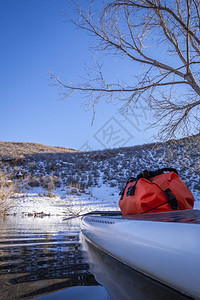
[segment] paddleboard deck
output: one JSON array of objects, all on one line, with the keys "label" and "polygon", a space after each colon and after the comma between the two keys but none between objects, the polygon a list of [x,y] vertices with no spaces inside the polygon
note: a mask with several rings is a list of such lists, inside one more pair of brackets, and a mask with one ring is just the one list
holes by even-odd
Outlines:
[{"label": "paddleboard deck", "polygon": [[108,254],[132,268],[185,294],[196,299],[200,299],[200,211],[196,210],[188,210],[184,211],[176,211],[160,213],[152,213],[140,215],[123,216],[118,212],[97,212],[82,218],[82,232],[94,245]]},{"label": "paddleboard deck", "polygon": [[200,210],[185,210],[181,211],[172,211],[160,213],[150,213],[135,215],[131,215],[123,216],[121,212],[119,211],[98,211],[90,212],[87,216],[87,213],[85,216],[106,217],[110,218],[114,220],[114,219],[121,220],[119,219],[126,220],[126,219],[131,220],[152,221],[159,222],[168,222],[189,223],[193,223],[200,224]]}]

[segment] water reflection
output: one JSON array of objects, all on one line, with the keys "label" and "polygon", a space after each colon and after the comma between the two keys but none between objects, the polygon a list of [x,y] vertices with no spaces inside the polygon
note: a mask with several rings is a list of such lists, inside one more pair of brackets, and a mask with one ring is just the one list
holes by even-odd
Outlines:
[{"label": "water reflection", "polygon": [[81,237],[84,249],[91,268],[91,272],[95,274],[96,278],[100,284],[102,284],[108,293],[110,300],[128,300],[132,299],[147,300],[169,300],[185,300],[190,298],[184,296],[177,292],[135,271],[112,258],[91,244],[87,238],[82,234]]},{"label": "water reflection", "polygon": [[80,248],[79,233],[79,223],[76,219],[66,223],[62,222],[62,219],[58,220],[51,217],[42,219],[36,218],[21,218],[7,217],[0,220],[0,299],[30,299],[42,295],[75,286],[96,286],[98,283],[90,272],[88,263],[86,261]]},{"label": "water reflection", "polygon": [[53,217],[34,218],[7,217],[0,220],[0,299],[4,300],[21,299],[30,299],[34,298],[43,299],[72,299],[89,300],[96,299],[100,300],[105,299],[117,300],[136,299],[164,300],[167,299],[185,299],[187,298],[139,274],[99,251],[95,247],[88,243],[82,234],[80,238],[80,225],[78,219],[73,219],[67,222],[63,222],[62,218],[58,219]]}]

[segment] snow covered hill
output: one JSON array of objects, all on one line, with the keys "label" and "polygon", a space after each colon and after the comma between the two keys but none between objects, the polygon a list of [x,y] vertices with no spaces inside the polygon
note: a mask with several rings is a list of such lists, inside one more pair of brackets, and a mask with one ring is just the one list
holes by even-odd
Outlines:
[{"label": "snow covered hill", "polygon": [[131,147],[89,152],[80,152],[70,149],[42,146],[44,145],[21,143],[10,143],[10,145],[0,141],[0,171],[5,172],[10,180],[16,182],[18,187],[18,192],[29,193],[35,192],[41,196],[45,195],[52,198],[56,201],[55,196],[59,194],[59,200],[69,194],[75,198],[84,199],[85,203],[94,199],[100,204],[102,200],[112,201],[116,207],[119,198],[118,193],[124,185],[128,177],[133,177],[145,169],[152,170],[164,167],[173,167],[177,169],[181,178],[192,191],[197,202],[200,198],[200,162],[199,158],[200,148],[200,135],[196,135],[191,137],[175,141],[175,140],[166,143],[150,144]]}]

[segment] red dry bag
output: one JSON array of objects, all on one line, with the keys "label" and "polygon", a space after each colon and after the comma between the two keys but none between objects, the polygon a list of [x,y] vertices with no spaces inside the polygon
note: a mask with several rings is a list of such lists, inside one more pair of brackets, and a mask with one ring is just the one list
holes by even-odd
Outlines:
[{"label": "red dry bag", "polygon": [[[190,190],[186,186],[178,175],[177,171],[172,168],[164,168],[154,171],[149,171],[145,170],[135,178],[130,178],[127,182],[126,186],[121,194],[121,197],[119,201],[119,205],[123,215],[139,214],[146,213],[162,212],[174,210],[181,210],[192,209],[194,205],[194,198]],[[166,174],[165,171],[169,171]]]}]

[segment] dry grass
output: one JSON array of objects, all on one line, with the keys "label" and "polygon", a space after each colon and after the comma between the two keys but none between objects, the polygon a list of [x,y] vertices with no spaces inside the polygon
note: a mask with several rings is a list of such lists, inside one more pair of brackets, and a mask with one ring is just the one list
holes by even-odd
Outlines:
[{"label": "dry grass", "polygon": [[13,195],[15,192],[15,183],[11,181],[8,180],[7,175],[3,172],[1,172],[0,175],[0,215],[5,213],[14,206],[11,205],[10,199]]},{"label": "dry grass", "polygon": [[4,142],[0,141],[0,156],[3,157],[9,157],[13,158],[17,157],[19,159],[23,159],[23,155],[29,155],[39,153],[43,153],[41,154],[48,153],[63,153],[76,152],[80,152],[73,149],[61,147],[55,147],[34,143],[14,142]]}]

